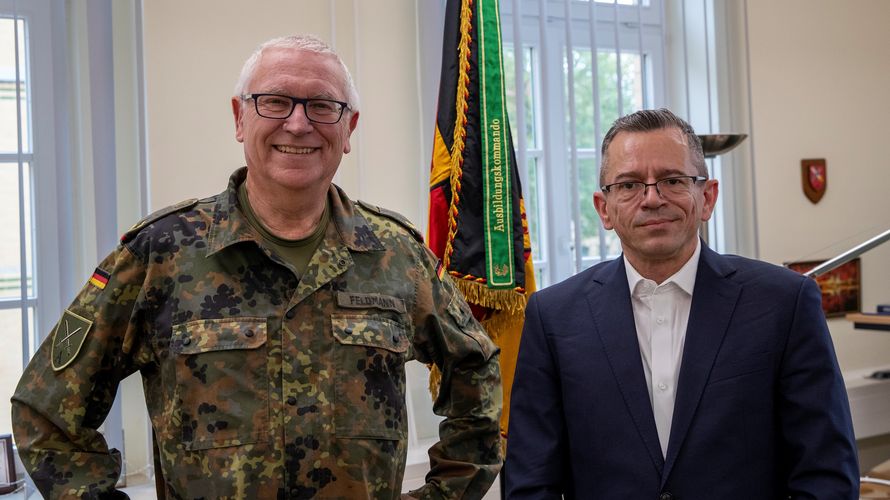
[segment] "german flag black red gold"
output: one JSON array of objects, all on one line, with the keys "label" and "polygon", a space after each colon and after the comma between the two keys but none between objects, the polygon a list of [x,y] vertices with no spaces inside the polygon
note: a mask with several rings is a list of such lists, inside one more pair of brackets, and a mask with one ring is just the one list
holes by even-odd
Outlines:
[{"label": "german flag black red gold", "polygon": [[[534,290],[528,231],[507,113],[503,79],[502,49],[498,0],[447,0],[442,65],[430,183],[429,245],[439,257],[489,334],[501,348],[501,363],[505,408],[501,431],[506,432],[510,392],[527,296]],[[436,372],[430,384],[435,391]]]}]

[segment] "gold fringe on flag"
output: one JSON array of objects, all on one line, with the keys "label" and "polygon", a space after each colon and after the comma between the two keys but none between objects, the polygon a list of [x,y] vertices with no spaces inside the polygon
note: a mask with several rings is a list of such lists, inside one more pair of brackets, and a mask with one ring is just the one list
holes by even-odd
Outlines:
[{"label": "gold fringe on flag", "polygon": [[500,290],[488,288],[485,284],[463,279],[456,279],[455,283],[464,296],[467,302],[498,311],[506,311],[516,314],[523,312],[527,303],[527,299],[521,290]]}]

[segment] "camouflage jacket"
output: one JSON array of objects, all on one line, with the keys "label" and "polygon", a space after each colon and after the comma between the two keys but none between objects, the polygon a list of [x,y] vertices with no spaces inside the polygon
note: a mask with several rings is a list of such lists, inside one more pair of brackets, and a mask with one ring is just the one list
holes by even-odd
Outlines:
[{"label": "camouflage jacket", "polygon": [[351,202],[336,185],[328,191],[332,220],[303,277],[299,281],[284,262],[261,245],[260,238],[237,207],[237,187],[247,173],[243,168],[234,173],[226,191],[214,197],[186,202],[151,215],[123,236],[120,246],[103,261],[30,362],[13,396],[13,419],[19,452],[38,489],[48,498],[100,498],[119,494],[113,489],[120,472],[120,454],[109,449],[97,430],[111,407],[119,381],[137,370],[142,376],[161,475],[159,498],[224,498],[399,498],[406,458],[407,430],[404,363],[412,359],[440,366],[444,377],[433,411],[447,418],[440,424],[440,441],[429,450],[432,468],[425,486],[410,494],[419,498],[480,498],[494,479],[501,465],[498,429],[501,395],[497,350],[472,315],[450,278],[437,273],[437,261],[405,220],[375,207]]}]

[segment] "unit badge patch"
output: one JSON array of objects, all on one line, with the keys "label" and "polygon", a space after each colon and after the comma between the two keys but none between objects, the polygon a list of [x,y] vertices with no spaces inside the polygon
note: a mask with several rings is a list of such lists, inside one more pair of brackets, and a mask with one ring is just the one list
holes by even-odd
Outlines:
[{"label": "unit badge patch", "polygon": [[52,355],[52,366],[55,371],[59,371],[65,368],[76,358],[91,327],[93,322],[71,312],[66,310],[56,327],[53,335],[51,357]]}]

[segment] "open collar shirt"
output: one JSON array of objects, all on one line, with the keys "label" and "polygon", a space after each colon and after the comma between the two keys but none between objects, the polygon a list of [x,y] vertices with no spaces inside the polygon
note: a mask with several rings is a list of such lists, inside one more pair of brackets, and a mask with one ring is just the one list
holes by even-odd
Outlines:
[{"label": "open collar shirt", "polygon": [[660,284],[643,277],[624,256],[627,279],[631,295],[634,318],[647,386],[654,415],[662,453],[666,454],[668,444],[689,315],[701,248],[700,239],[693,254],[680,270]]}]

